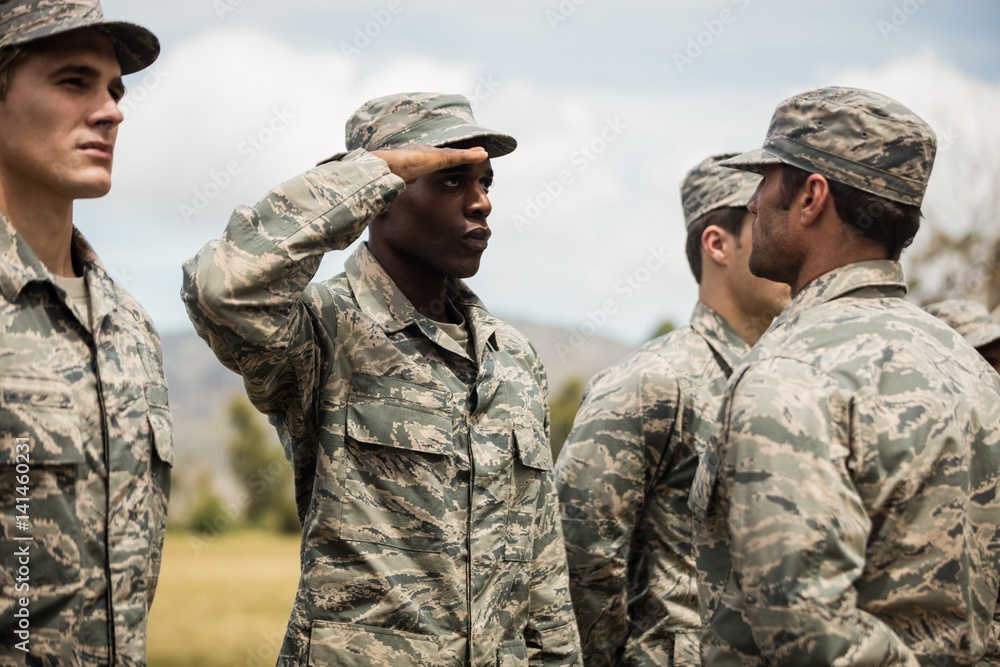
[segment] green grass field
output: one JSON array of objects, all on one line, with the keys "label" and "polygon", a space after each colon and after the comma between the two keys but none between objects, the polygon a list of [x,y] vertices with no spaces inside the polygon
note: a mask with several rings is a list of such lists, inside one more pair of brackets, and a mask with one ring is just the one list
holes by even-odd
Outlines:
[{"label": "green grass field", "polygon": [[298,537],[259,532],[242,531],[208,538],[185,532],[167,532],[159,584],[150,615],[148,637],[148,667],[272,667],[275,663],[293,600],[299,574]]}]

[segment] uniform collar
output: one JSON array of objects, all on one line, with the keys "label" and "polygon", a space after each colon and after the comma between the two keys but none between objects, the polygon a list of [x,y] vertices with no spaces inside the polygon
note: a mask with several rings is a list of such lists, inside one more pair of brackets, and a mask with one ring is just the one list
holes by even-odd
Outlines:
[{"label": "uniform collar", "polygon": [[15,302],[26,285],[32,282],[51,281],[51,274],[40,261],[24,239],[5,216],[0,214],[0,270],[0,290],[8,302]]},{"label": "uniform collar", "polygon": [[[433,324],[431,320],[417,311],[372,254],[366,244],[362,243],[345,262],[345,271],[349,284],[362,311],[380,326],[388,334],[396,333],[412,325],[417,326],[425,336],[444,348],[461,356],[468,356],[454,340]],[[494,333],[503,323],[489,314],[482,302],[463,281],[455,279],[450,285],[450,294],[453,304],[462,310],[474,338],[477,358],[481,356],[488,340],[496,347]]]},{"label": "uniform collar", "polygon": [[807,285],[791,302],[775,321],[772,329],[799,316],[803,312],[814,307],[866,288],[875,290],[878,295],[904,297],[907,290],[901,265],[897,262],[890,260],[873,260],[849,264],[835,269],[817,278]]},{"label": "uniform collar", "polygon": [[713,350],[721,360],[728,364],[727,374],[740,365],[750,350],[749,346],[721,316],[704,303],[698,302],[691,317],[690,326],[700,335]]},{"label": "uniform collar", "polygon": [[[54,282],[52,275],[6,217],[0,214],[0,291],[9,302],[14,303],[28,284],[35,282],[49,282],[65,301],[65,291]],[[93,249],[80,232],[74,227],[71,241],[74,255],[81,265],[88,284],[91,299],[92,321],[99,322],[116,307],[118,300],[115,294],[115,286]]]}]

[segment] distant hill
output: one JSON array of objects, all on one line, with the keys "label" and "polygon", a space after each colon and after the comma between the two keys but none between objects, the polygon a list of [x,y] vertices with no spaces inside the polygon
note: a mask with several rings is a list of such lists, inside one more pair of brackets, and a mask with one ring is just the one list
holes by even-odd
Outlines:
[{"label": "distant hill", "polygon": [[[230,435],[227,405],[234,396],[244,396],[244,390],[241,378],[221,365],[204,342],[194,332],[163,336],[164,359],[174,423],[175,460],[172,512],[183,507],[188,495],[190,483],[199,472],[210,473],[217,490],[226,498],[236,493],[226,456],[226,448]],[[618,361],[631,350],[630,346],[602,336],[584,337],[565,328],[524,322],[511,321],[513,325],[531,341],[545,365],[549,381],[550,392],[554,393],[573,376],[588,381],[597,371]]]}]

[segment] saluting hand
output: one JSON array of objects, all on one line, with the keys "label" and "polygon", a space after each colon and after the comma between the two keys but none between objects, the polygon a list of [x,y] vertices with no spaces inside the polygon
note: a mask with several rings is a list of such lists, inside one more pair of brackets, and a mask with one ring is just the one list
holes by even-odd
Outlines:
[{"label": "saluting hand", "polygon": [[434,172],[466,164],[475,164],[488,159],[488,152],[482,147],[460,148],[441,148],[419,145],[415,145],[411,147],[373,151],[372,154],[385,161],[391,172],[403,179],[408,185],[420,177]]}]

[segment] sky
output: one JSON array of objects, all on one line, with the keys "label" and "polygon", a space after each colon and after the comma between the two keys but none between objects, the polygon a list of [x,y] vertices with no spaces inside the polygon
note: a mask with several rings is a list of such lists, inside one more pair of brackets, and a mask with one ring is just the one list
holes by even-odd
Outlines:
[{"label": "sky", "polygon": [[[344,121],[367,99],[404,91],[454,92],[469,96],[479,123],[518,138],[518,150],[494,161],[492,239],[479,273],[468,282],[496,315],[508,319],[563,326],[585,337],[600,335],[638,344],[663,320],[686,323],[698,295],[686,261],[679,185],[686,171],[709,154],[760,147],[774,106],[793,94],[831,84],[867,88],[892,96],[926,119],[939,135],[939,151],[923,212],[957,234],[983,221],[973,213],[975,203],[1000,186],[1000,4],[992,0],[702,0],[559,0],[494,2],[274,0],[103,0],[105,15],[146,25],[162,40],[162,56],[149,70],[126,77],[125,120],[118,137],[112,193],[77,205],[76,221],[112,274],[145,306],[163,335],[192,330],[179,297],[182,264],[209,240],[220,236],[235,205],[253,205],[272,188],[343,148]],[[323,279],[340,272],[348,251],[327,256],[317,277]]]}]

